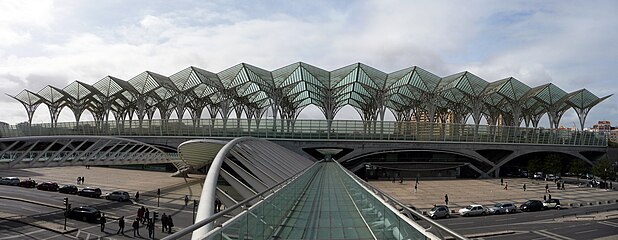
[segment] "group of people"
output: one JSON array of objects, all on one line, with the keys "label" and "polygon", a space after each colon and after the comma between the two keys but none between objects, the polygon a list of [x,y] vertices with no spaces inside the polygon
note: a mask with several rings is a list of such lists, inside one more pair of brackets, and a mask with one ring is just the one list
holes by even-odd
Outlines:
[{"label": "group of people", "polygon": [[86,177],[81,176],[83,177],[77,177],[77,184],[84,184],[85,178]]},{"label": "group of people", "polygon": [[174,225],[173,220],[171,215],[166,215],[164,212],[161,218],[162,228],[162,232],[164,232],[167,230],[168,233],[170,233],[172,232],[172,228]]}]

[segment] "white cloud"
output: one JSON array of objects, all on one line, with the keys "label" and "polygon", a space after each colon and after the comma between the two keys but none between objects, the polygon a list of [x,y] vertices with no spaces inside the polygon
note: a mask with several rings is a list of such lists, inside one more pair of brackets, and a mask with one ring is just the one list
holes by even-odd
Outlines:
[{"label": "white cloud", "polygon": [[[531,4],[527,2],[488,4],[484,2],[469,2],[464,6],[446,1],[409,2],[389,1],[351,2],[338,6],[330,2],[329,8],[320,8],[320,4],[298,2],[267,7],[251,2],[238,7],[215,2],[196,6],[170,6],[166,3],[141,9],[131,7],[123,3],[106,3],[103,8],[110,16],[101,15],[96,6],[66,5],[60,8],[47,1],[42,4],[38,1],[21,5],[10,2],[11,13],[0,17],[0,42],[5,35],[8,40],[0,48],[0,81],[12,83],[0,87],[0,91],[14,94],[26,88],[36,91],[48,84],[61,87],[75,80],[93,83],[107,75],[128,79],[146,70],[170,75],[191,65],[217,72],[241,62],[245,62],[270,70],[298,61],[304,61],[331,70],[357,62],[362,62],[389,73],[415,64],[441,76],[468,70],[491,82],[511,75],[532,86],[553,82],[569,92],[584,87],[600,95],[615,93],[616,88],[611,80],[618,53],[614,46],[617,39],[616,3],[612,2],[545,4]],[[618,121],[617,101],[610,98],[591,113],[587,123],[603,118]],[[3,120],[13,123],[25,120],[25,113],[13,112]],[[4,98],[0,109],[17,109],[15,101]],[[16,50],[5,46],[29,42],[31,50]],[[300,16],[298,7],[310,7],[312,11]],[[18,20],[22,14],[30,14],[32,21]],[[48,121],[48,115],[36,113],[40,121]],[[345,112],[349,118],[357,119],[354,112]],[[317,111],[308,109],[307,116],[315,116]],[[98,16],[98,19],[80,19],[86,16]],[[65,121],[73,121],[62,112]],[[29,7],[35,8],[30,13],[25,9]]]}]

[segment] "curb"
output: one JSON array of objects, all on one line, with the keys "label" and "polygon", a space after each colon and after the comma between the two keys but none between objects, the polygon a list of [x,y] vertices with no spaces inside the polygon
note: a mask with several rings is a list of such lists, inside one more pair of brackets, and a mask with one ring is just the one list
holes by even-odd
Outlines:
[{"label": "curb", "polygon": [[0,199],[2,199],[16,201],[25,202],[38,205],[54,208],[64,210],[62,209],[66,209],[62,206],[55,205],[39,202],[26,199],[10,197],[2,196],[0,196]]}]

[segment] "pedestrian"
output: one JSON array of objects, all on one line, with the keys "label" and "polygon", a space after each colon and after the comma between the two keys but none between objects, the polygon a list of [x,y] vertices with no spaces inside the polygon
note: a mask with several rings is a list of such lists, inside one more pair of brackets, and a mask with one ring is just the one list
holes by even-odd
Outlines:
[{"label": "pedestrian", "polygon": [[415,180],[416,181],[416,185],[420,184],[419,183],[419,180],[417,176]]},{"label": "pedestrian", "polygon": [[222,205],[221,201],[217,198],[215,200],[215,212],[217,213],[221,211],[221,205]]},{"label": "pedestrian", "polygon": [[147,222],[147,227],[146,225],[149,235],[148,237],[153,238],[154,238],[154,223],[153,221],[149,219]]},{"label": "pedestrian", "polygon": [[560,190],[561,185],[560,182],[557,182],[557,190]]},{"label": "pedestrian", "polygon": [[144,217],[147,219],[149,219],[149,212],[148,208],[146,208],[144,213]]},{"label": "pedestrian", "polygon": [[508,190],[508,183],[507,181],[504,187],[504,190]]},{"label": "pedestrian", "polygon": [[504,178],[501,178],[500,181],[501,185],[504,185],[503,182],[504,184],[503,179]]},{"label": "pedestrian", "polygon": [[399,177],[400,179],[400,184],[403,184],[403,176],[400,175]]},{"label": "pedestrian", "polygon": [[544,196],[544,201],[548,200],[547,199],[547,196],[545,194]]},{"label": "pedestrian", "polygon": [[106,220],[105,213],[102,213],[100,220],[100,230],[101,232],[105,232],[105,228]]},{"label": "pedestrian", "polygon": [[523,190],[526,191],[526,184],[524,182],[523,186]]},{"label": "pedestrian", "polygon": [[85,179],[86,178],[82,176],[81,179],[82,184],[84,184]]},{"label": "pedestrian", "polygon": [[144,215],[144,211],[143,206],[142,208],[138,208],[137,213],[137,217],[138,221],[139,221],[143,223],[145,221],[143,217]]},{"label": "pedestrian", "polygon": [[546,193],[550,192],[549,191],[549,187],[547,183],[545,187]]},{"label": "pedestrian", "polygon": [[166,214],[164,212],[161,217],[162,231],[163,232],[165,232],[167,228],[168,224],[168,218]]},{"label": "pedestrian", "polygon": [[132,224],[133,230],[133,234],[135,238],[136,236],[137,233],[137,236],[141,236],[139,232],[139,219],[135,219]]},{"label": "pedestrian", "polygon": [[81,177],[77,177],[77,184],[79,185],[81,181]]},{"label": "pedestrian", "polygon": [[137,191],[135,195],[135,201],[138,202],[139,200],[139,191]]},{"label": "pedestrian", "polygon": [[563,181],[561,184],[561,189],[564,190],[565,190],[565,186]]},{"label": "pedestrian", "polygon": [[124,235],[124,229],[125,225],[124,216],[121,216],[119,220],[118,219],[118,224],[119,228],[117,232],[117,234],[123,233],[121,234]]},{"label": "pedestrian", "polygon": [[167,225],[168,233],[172,233],[172,229],[174,225],[173,222],[172,216],[170,215],[168,215],[167,218]]},{"label": "pedestrian", "polygon": [[185,205],[186,207],[188,205],[189,199],[188,195],[185,195],[184,199]]},{"label": "pedestrian", "polygon": [[548,199],[551,200],[551,194],[548,194]]},{"label": "pedestrian", "polygon": [[414,191],[415,194],[417,192],[418,184],[415,184]]},{"label": "pedestrian", "polygon": [[447,194],[446,193],[444,197],[445,201],[445,205],[448,205],[449,199]]}]

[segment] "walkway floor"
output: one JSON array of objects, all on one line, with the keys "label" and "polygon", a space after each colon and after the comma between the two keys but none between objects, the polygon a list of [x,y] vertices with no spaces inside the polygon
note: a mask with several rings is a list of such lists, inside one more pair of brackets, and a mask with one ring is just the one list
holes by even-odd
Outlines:
[{"label": "walkway floor", "polygon": [[[595,206],[600,201],[607,205],[607,201],[614,203],[618,198],[618,191],[611,191],[570,184],[565,184],[565,190],[556,190],[556,184],[552,181],[546,181],[521,178],[516,178],[512,179],[504,179],[504,182],[509,184],[508,190],[504,190],[504,185],[500,185],[500,179],[458,180],[419,180],[418,189],[415,194],[414,191],[415,180],[405,181],[402,185],[397,181],[395,184],[390,181],[369,181],[370,184],[379,188],[404,203],[411,204],[421,210],[429,209],[435,204],[444,204],[444,195],[448,194],[450,209],[456,209],[472,204],[492,205],[498,202],[514,202],[518,205],[529,199],[543,200],[544,195],[551,194],[551,198],[560,199],[562,205],[575,204],[581,203],[586,205],[592,202]],[[548,184],[550,193],[545,193],[545,185]],[[523,189],[524,182],[527,186],[526,192]]]},{"label": "walkway floor", "polygon": [[329,162],[323,163],[323,168],[312,181],[309,186],[302,199],[292,212],[279,233],[275,238],[286,239],[373,239],[372,233],[355,206],[344,185],[337,170],[339,168],[335,163]]}]

